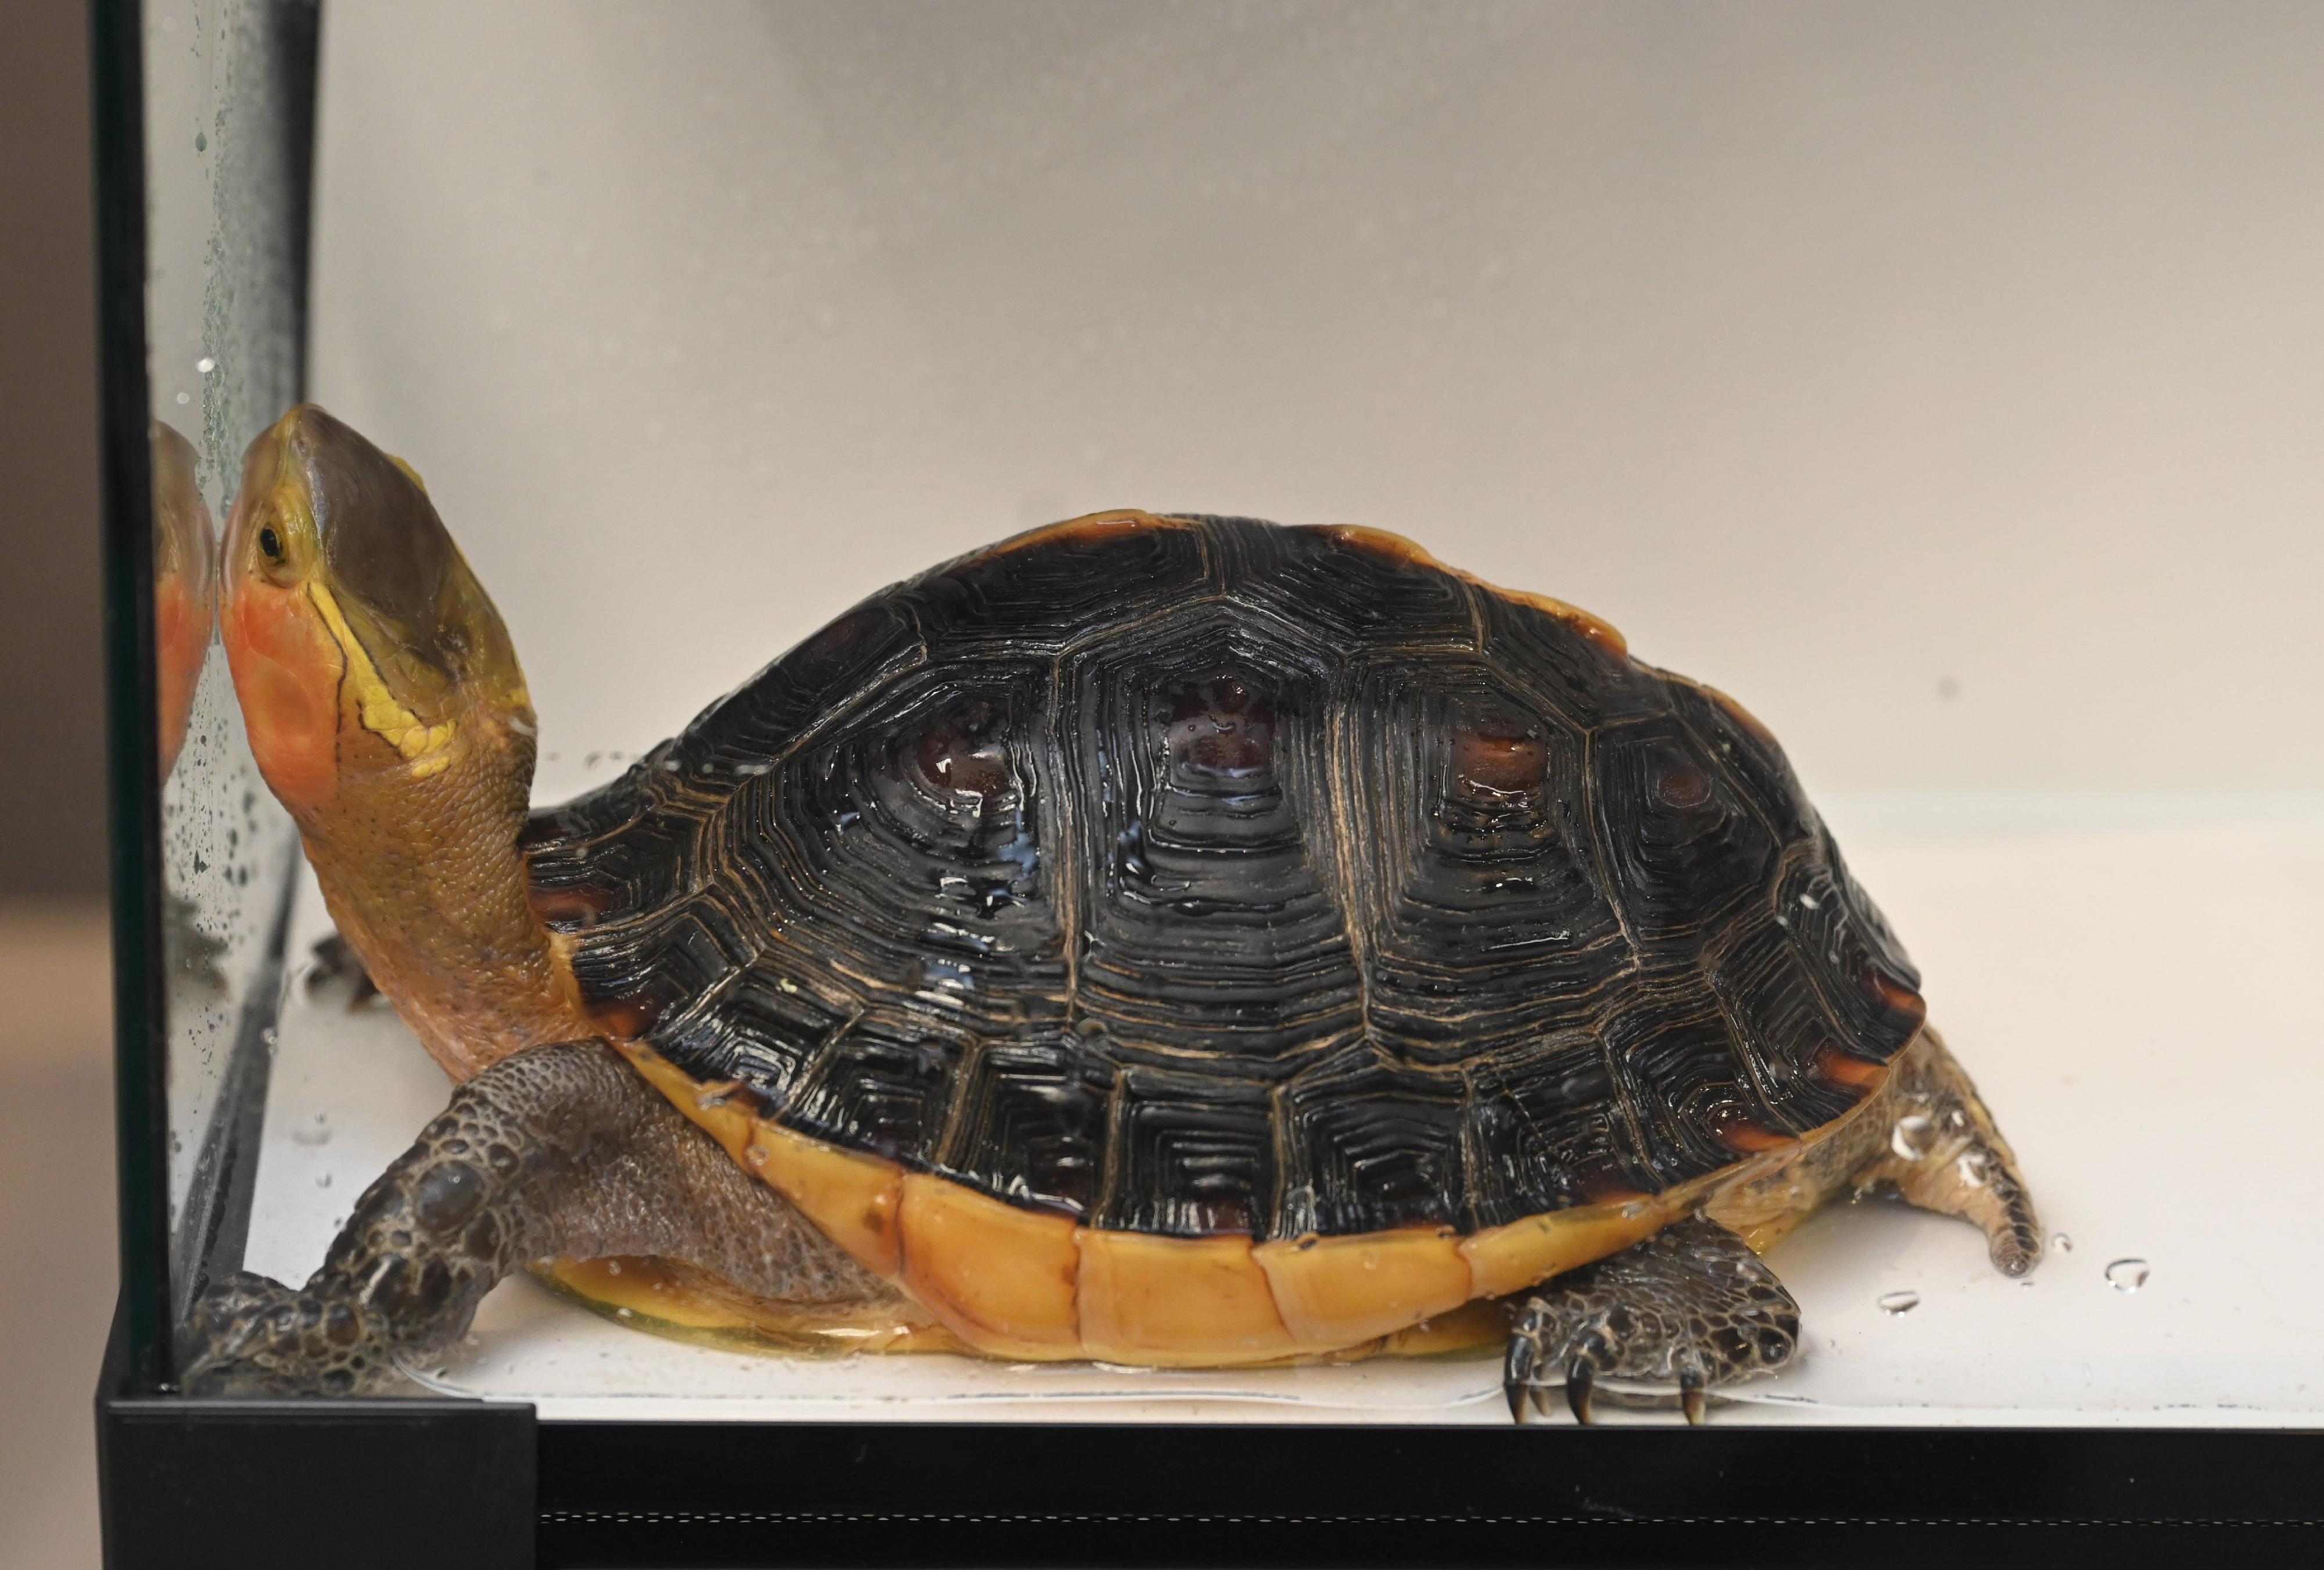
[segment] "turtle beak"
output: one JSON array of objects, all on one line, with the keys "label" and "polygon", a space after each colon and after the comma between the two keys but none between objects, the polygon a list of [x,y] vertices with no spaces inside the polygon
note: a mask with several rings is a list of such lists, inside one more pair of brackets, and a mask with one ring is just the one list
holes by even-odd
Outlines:
[{"label": "turtle beak", "polygon": [[498,612],[474,577],[414,472],[319,407],[296,407],[251,445],[225,546],[226,636],[254,751],[272,787],[294,808],[327,800],[349,776],[392,770],[418,780],[441,772],[464,728],[531,725],[521,672]]}]

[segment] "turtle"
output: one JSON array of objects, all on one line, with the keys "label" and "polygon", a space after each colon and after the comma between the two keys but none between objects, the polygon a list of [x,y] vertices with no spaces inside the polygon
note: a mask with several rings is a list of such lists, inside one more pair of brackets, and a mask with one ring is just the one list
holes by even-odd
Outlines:
[{"label": "turtle", "polygon": [[611,781],[560,807],[530,808],[534,715],[511,637],[413,470],[318,407],[300,405],[252,444],[224,548],[222,628],[257,765],[290,813],[343,938],[456,1085],[447,1108],[369,1189],[303,1287],[237,1274],[205,1298],[183,1351],[192,1389],[346,1391],[390,1389],[461,1334],[486,1289],[523,1269],[605,1303],[650,1288],[665,1324],[746,1322],[785,1344],[1157,1367],[1244,1367],[1498,1347],[1510,1414],[1591,1413],[1598,1391],[1703,1416],[1710,1395],[1797,1353],[1798,1306],[1758,1256],[1830,1196],[1877,1185],[1981,1227],[2001,1272],[2031,1270],[2042,1235],[2013,1151],[1926,1014],[1918,974],[1761,724],[1721,692],[1638,660],[1609,624],[1557,599],[1496,588],[1386,531],[1126,510],[1021,532],[875,594],[768,665]]},{"label": "turtle", "polygon": [[213,636],[216,530],[197,480],[198,455],[182,433],[157,420],[149,427],[152,479],[155,657],[160,778],[166,780],[173,771],[189,727],[198,681]]}]

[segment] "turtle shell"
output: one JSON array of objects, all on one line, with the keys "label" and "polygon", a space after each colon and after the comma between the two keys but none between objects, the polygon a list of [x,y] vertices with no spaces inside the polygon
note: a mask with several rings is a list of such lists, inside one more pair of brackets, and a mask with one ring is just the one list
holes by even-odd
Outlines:
[{"label": "turtle shell", "polygon": [[873,596],[767,668],[606,788],[535,818],[527,844],[539,908],[569,939],[585,1001],[675,1100],[867,1263],[905,1282],[973,1344],[1017,1355],[1224,1362],[1347,1345],[1626,1246],[1742,1163],[1810,1140],[1859,1104],[1923,1020],[1915,970],[1849,873],[1769,734],[1721,694],[1635,660],[1613,630],[1565,605],[1484,586],[1391,535],[1126,513],[1064,523],[951,562]]}]

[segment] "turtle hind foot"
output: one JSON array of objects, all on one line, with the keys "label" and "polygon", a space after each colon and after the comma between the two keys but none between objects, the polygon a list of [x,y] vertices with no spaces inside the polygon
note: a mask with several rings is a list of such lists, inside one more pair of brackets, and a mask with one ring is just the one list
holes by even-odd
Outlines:
[{"label": "turtle hind foot", "polygon": [[1629,1404],[1644,1391],[1668,1392],[1691,1424],[1703,1422],[1711,1389],[1782,1367],[1798,1348],[1799,1310],[1791,1295],[1736,1233],[1696,1215],[1671,1225],[1631,1248],[1554,1279],[1529,1296],[1519,1312],[1505,1362],[1504,1391],[1514,1418],[1549,1414],[1551,1391],[1561,1388],[1577,1422],[1588,1424],[1601,1393]]},{"label": "turtle hind foot", "polygon": [[2044,1251],[2041,1224],[2014,1155],[1966,1073],[1932,1031],[1926,1035],[1927,1050],[1900,1060],[1896,1083],[1890,1088],[1891,1112],[1886,1147],[1853,1176],[1858,1189],[1890,1188],[1916,1208],[1965,1219],[1986,1233],[1991,1262],[2005,1276],[2022,1279],[2032,1271]]}]

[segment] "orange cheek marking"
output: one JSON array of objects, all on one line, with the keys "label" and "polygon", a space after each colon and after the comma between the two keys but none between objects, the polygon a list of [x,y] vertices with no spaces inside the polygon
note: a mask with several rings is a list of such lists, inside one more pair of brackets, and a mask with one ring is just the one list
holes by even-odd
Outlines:
[{"label": "orange cheek marking", "polygon": [[226,643],[252,750],[270,786],[289,806],[314,806],[328,799],[337,786],[339,687],[345,663],[342,655],[302,593],[246,583],[229,600],[225,619]]}]

